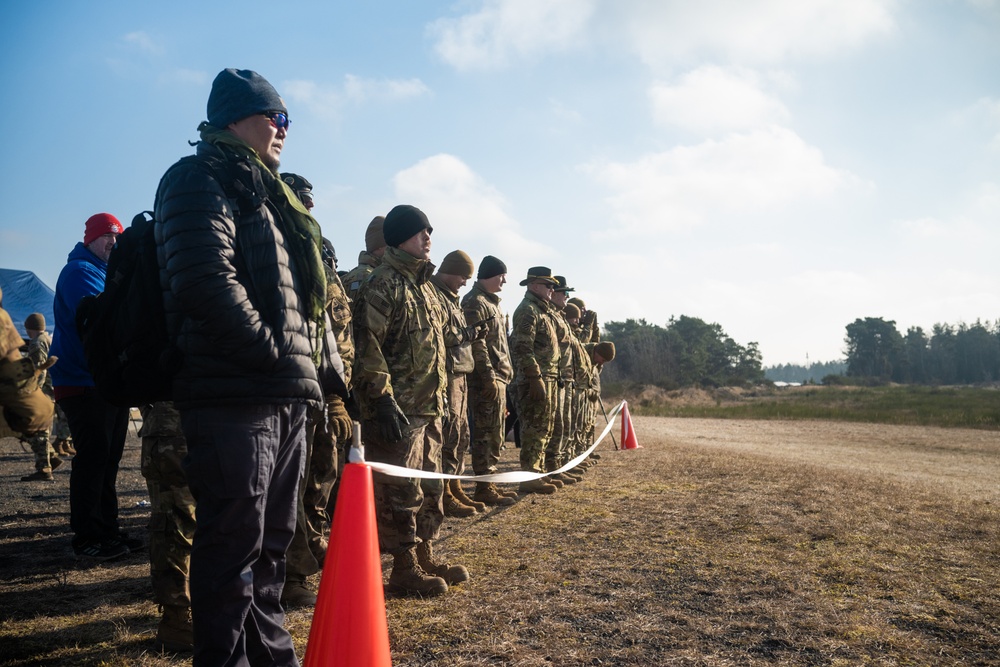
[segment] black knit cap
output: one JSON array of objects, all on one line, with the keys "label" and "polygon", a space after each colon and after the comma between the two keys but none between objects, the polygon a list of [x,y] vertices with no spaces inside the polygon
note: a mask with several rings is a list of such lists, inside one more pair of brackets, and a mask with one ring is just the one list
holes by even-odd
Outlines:
[{"label": "black knit cap", "polygon": [[207,106],[207,118],[209,123],[216,128],[225,128],[230,124],[256,114],[271,111],[279,111],[287,115],[287,110],[284,103],[272,85],[263,77],[251,70],[239,70],[228,68],[218,74],[213,83]]},{"label": "black knit cap", "polygon": [[387,246],[397,247],[424,229],[433,232],[433,228],[430,224],[426,215],[419,209],[411,205],[397,205],[385,216],[382,231]]},{"label": "black knit cap", "polygon": [[480,265],[477,276],[478,279],[488,279],[503,274],[507,274],[507,267],[501,260],[493,256],[485,256]]}]

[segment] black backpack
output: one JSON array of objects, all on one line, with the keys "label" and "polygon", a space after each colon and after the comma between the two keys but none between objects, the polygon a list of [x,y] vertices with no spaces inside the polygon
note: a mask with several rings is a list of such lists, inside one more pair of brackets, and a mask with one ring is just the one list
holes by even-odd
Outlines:
[{"label": "black backpack", "polygon": [[[159,273],[154,227],[156,223],[151,212],[145,211],[133,217],[131,225],[120,234],[109,258],[104,292],[81,299],[76,312],[76,327],[82,341],[87,364],[98,390],[106,401],[118,407],[133,407],[171,399],[173,378],[183,361],[181,353],[172,343],[168,334]],[[258,170],[247,163],[236,163],[190,155],[181,162],[199,160],[212,168],[236,211],[243,205],[251,210],[259,207],[267,197]]]}]

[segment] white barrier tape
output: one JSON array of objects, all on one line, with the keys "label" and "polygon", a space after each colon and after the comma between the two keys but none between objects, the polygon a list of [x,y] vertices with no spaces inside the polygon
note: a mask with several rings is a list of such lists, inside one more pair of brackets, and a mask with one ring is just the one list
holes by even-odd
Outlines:
[{"label": "white barrier tape", "polygon": [[364,461],[364,451],[360,441],[360,424],[354,422],[353,443],[348,456],[348,463],[365,463],[373,470],[389,476],[426,479],[457,479],[465,481],[513,483],[531,481],[550,475],[557,474],[570,470],[578,465],[592,453],[612,429],[616,418],[624,408],[626,403],[624,400],[607,415],[608,423],[600,435],[588,449],[561,467],[551,472],[539,473],[527,471],[516,471],[486,475],[470,476],[440,473],[414,469],[377,462]]}]

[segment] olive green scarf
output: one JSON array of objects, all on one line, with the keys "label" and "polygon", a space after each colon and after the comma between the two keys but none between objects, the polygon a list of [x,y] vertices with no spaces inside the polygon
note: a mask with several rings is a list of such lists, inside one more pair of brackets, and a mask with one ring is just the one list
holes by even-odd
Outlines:
[{"label": "olive green scarf", "polygon": [[313,335],[313,360],[318,368],[322,354],[322,342],[325,332],[324,310],[327,292],[327,276],[322,259],[322,233],[319,225],[289,186],[264,164],[255,150],[230,131],[221,130],[204,122],[198,127],[203,141],[219,146],[227,146],[255,162],[260,169],[262,179],[269,198],[280,213],[276,221],[289,246],[288,251],[294,258],[293,264],[306,291],[307,313]]}]

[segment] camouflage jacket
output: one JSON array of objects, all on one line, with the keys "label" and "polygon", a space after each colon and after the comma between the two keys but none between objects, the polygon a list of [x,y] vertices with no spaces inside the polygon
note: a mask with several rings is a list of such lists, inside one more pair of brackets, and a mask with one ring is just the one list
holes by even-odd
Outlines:
[{"label": "camouflage jacket", "polygon": [[[32,361],[22,357],[19,350],[23,346],[24,341],[18,332],[9,315],[4,309],[0,307],[0,398],[27,395],[38,389],[37,372]],[[8,355],[18,357],[16,361],[7,359]]]},{"label": "camouflage jacket", "polygon": [[549,303],[528,291],[521,303],[514,312],[510,344],[512,360],[515,370],[515,376],[518,380],[540,376],[549,379],[558,379],[560,366],[559,339]]},{"label": "camouflage jacket", "polygon": [[579,324],[580,332],[579,337],[583,344],[600,342],[600,327],[597,320],[597,313],[591,310],[587,310],[582,316]]},{"label": "camouflage jacket", "polygon": [[172,437],[183,436],[180,419],[180,414],[171,402],[159,402],[149,405],[140,406],[140,412],[142,416],[143,422],[138,434],[141,437]]},{"label": "camouflage jacket", "polygon": [[436,290],[428,281],[435,267],[428,260],[419,260],[396,248],[389,247],[380,266],[375,269],[359,291],[355,310],[354,327],[357,347],[354,378],[363,418],[374,418],[374,402],[383,395],[392,395],[405,415],[442,417],[446,408],[447,375],[443,331],[447,318],[436,294]]},{"label": "camouflage jacket", "polygon": [[[34,363],[36,367],[42,365],[48,358],[52,340],[47,331],[42,331],[37,337],[29,341],[27,346],[26,357],[30,359]],[[52,389],[52,383],[50,375],[47,371],[41,371],[38,378],[38,383],[47,393],[51,393]]]},{"label": "camouflage jacket", "polygon": [[594,369],[591,354],[580,339],[577,331],[573,331],[570,342],[573,358],[574,382],[578,390],[586,389],[590,386]]},{"label": "camouflage jacket", "polygon": [[438,275],[431,277],[430,282],[438,291],[439,300],[447,316],[447,321],[444,331],[444,339],[446,350],[446,365],[450,375],[465,375],[473,371],[475,364],[472,351],[472,339],[467,337],[467,324],[465,315],[460,305],[457,293],[451,291]]},{"label": "camouflage jacket", "polygon": [[339,353],[343,362],[345,383],[350,389],[352,378],[352,371],[354,363],[355,351],[353,332],[351,324],[352,320],[351,302],[341,281],[335,271],[329,271],[327,286],[327,309],[330,318],[332,331],[335,337]]},{"label": "camouflage jacket", "polygon": [[357,302],[357,296],[361,286],[369,277],[374,270],[381,264],[381,260],[377,257],[366,251],[362,251],[359,256],[359,265],[343,276],[342,283],[350,300],[355,303]]},{"label": "camouflage jacket", "polygon": [[475,361],[475,369],[472,374],[484,382],[491,378],[505,383],[510,383],[514,375],[508,344],[507,333],[502,312],[499,306],[501,300],[499,296],[485,291],[477,284],[465,295],[461,303],[467,321],[472,323],[483,322],[487,328],[487,337],[472,341],[472,351]]},{"label": "camouflage jacket", "polygon": [[575,336],[568,321],[564,317],[563,313],[554,306],[550,306],[550,315],[553,321],[559,346],[560,359],[559,364],[559,379],[565,382],[575,382],[574,364],[574,351],[571,347],[571,341]]}]

